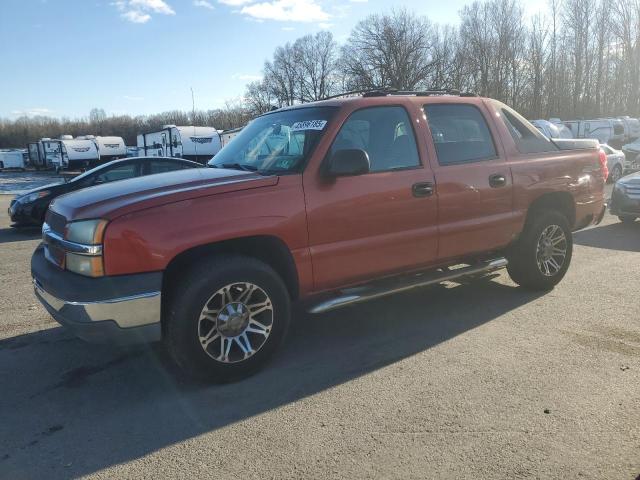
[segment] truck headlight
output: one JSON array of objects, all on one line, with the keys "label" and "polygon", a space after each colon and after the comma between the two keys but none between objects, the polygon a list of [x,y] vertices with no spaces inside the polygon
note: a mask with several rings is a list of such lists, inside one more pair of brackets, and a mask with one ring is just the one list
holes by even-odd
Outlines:
[{"label": "truck headlight", "polygon": [[87,220],[72,222],[66,225],[65,239],[69,241],[86,245],[98,245],[102,243],[105,228],[107,224],[107,220],[101,219],[96,219],[94,220]]}]

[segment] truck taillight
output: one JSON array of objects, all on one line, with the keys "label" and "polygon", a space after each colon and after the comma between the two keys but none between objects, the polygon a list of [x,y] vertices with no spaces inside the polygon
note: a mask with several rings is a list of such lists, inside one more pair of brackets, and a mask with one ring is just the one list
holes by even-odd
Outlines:
[{"label": "truck taillight", "polygon": [[606,153],[601,148],[599,151],[599,156],[600,166],[603,177],[606,183],[609,173],[607,163],[607,158]]}]

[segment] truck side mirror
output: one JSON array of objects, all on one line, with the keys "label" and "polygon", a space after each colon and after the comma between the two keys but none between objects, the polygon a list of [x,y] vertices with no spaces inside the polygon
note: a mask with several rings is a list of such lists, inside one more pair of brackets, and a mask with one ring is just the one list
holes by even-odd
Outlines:
[{"label": "truck side mirror", "polygon": [[331,177],[348,176],[352,176],[364,174],[370,172],[370,162],[367,152],[361,149],[342,149],[334,152],[329,159],[326,171],[327,175]]}]

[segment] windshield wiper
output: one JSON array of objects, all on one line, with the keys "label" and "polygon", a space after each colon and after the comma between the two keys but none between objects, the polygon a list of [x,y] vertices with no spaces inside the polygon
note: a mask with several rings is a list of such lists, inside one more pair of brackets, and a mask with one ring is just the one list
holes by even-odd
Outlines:
[{"label": "windshield wiper", "polygon": [[259,169],[255,166],[243,164],[237,163],[223,163],[221,164],[213,164],[212,167],[215,168],[221,168],[238,170],[255,172]]}]

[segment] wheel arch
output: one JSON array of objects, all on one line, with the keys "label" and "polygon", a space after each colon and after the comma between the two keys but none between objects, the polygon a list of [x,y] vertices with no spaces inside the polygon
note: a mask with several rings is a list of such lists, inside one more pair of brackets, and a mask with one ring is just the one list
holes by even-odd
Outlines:
[{"label": "wheel arch", "polygon": [[204,256],[232,254],[248,256],[264,262],[274,269],[282,279],[286,286],[292,301],[299,297],[299,283],[298,274],[294,258],[290,250],[284,241],[276,236],[268,235],[259,235],[230,239],[192,247],[181,252],[171,260],[164,271],[162,288],[163,298],[169,299],[172,286],[180,279],[180,272],[183,272]]},{"label": "wheel arch", "polygon": [[534,218],[537,213],[550,210],[557,211],[566,217],[572,229],[575,227],[576,217],[576,207],[574,197],[568,192],[564,191],[562,192],[554,192],[546,193],[540,196],[533,201],[528,208],[525,222],[525,226]]}]

